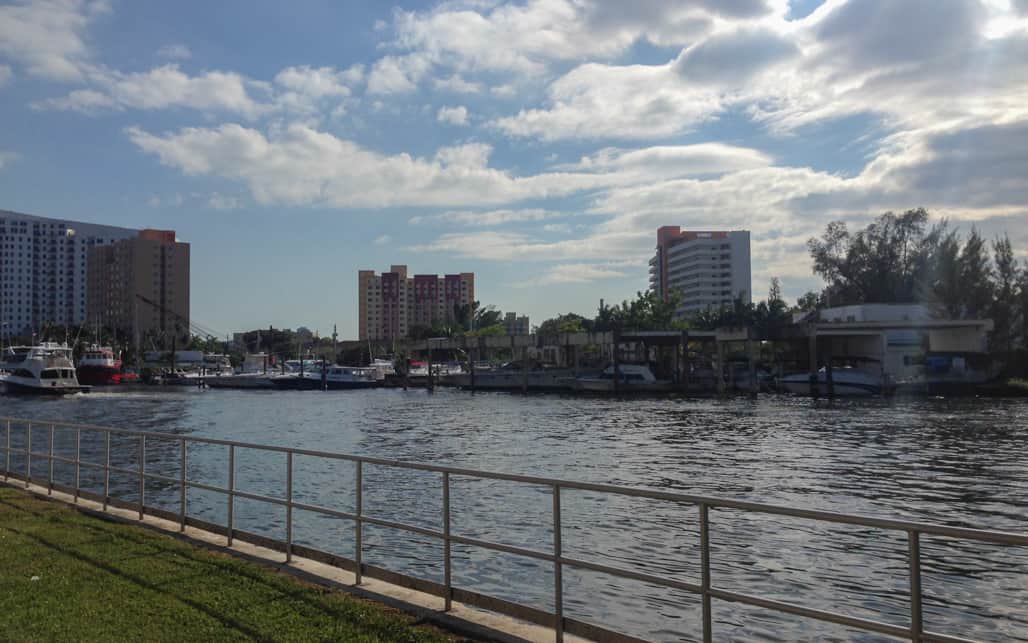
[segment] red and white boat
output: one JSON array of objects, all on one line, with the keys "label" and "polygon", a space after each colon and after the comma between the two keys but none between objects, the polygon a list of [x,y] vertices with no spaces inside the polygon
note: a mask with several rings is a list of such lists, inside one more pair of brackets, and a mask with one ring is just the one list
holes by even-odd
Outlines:
[{"label": "red and white boat", "polygon": [[84,352],[78,363],[77,370],[77,376],[80,383],[91,385],[109,385],[122,383],[122,362],[115,355],[111,347],[102,347],[94,344],[89,346]]}]

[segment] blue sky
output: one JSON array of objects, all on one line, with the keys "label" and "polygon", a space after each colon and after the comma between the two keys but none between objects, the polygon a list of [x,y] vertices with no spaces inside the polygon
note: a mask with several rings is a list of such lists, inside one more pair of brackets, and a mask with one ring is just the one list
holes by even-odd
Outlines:
[{"label": "blue sky", "polygon": [[356,335],[356,270],[405,263],[415,272],[475,272],[479,300],[541,320],[562,311],[592,312],[601,298],[617,302],[644,288],[657,225],[752,230],[754,294],[762,297],[772,276],[779,276],[789,299],[817,286],[803,243],[832,219],[860,224],[883,211],[925,206],[965,229],[976,224],[990,236],[1008,231],[1022,257],[1028,247],[1028,5],[1024,0],[800,0],[550,0],[381,3],[313,1],[140,3],[123,0],[0,1],[0,209],[134,227],[172,228],[193,247],[192,308],[196,321],[223,332],[272,324]]}]

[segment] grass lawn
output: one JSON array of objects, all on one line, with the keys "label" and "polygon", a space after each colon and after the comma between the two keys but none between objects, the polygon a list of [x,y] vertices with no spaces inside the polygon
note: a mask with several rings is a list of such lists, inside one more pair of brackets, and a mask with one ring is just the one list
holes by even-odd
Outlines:
[{"label": "grass lawn", "polygon": [[49,501],[0,485],[0,641],[86,641],[135,640],[158,641],[267,640],[312,641],[452,641],[437,630],[415,625],[412,618],[389,608],[342,593],[309,584],[250,562],[198,547],[146,529],[87,516],[61,503]]}]

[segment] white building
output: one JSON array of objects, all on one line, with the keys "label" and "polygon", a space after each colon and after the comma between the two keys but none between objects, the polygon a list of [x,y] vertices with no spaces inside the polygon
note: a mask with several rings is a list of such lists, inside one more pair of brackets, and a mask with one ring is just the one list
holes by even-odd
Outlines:
[{"label": "white building", "polygon": [[657,243],[655,256],[650,260],[650,289],[666,298],[676,291],[683,297],[677,314],[684,316],[709,308],[717,309],[723,306],[731,306],[736,298],[741,298],[745,304],[751,301],[750,235],[748,231],[683,231],[677,226],[663,226],[657,230]]},{"label": "white building", "polygon": [[7,337],[41,331],[46,324],[83,324],[86,320],[87,292],[86,268],[88,249],[93,246],[138,236],[138,230],[40,217],[0,209],[0,336]]}]

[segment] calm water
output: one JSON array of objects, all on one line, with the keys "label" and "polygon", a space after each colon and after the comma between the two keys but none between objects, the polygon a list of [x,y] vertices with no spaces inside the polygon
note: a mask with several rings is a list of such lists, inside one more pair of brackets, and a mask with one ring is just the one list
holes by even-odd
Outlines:
[{"label": "calm water", "polygon": [[[666,489],[795,506],[1021,532],[1028,532],[1028,400],[887,400],[826,402],[770,397],[757,400],[619,400],[438,391],[247,392],[150,389],[130,392],[98,392],[55,401],[0,397],[0,415],[92,423],[411,460],[498,471]],[[712,571],[714,586],[905,625],[908,617],[906,538],[879,531],[719,510],[711,513]],[[1028,550],[922,539],[927,629],[993,641],[1028,640]],[[697,511],[692,507],[565,491],[563,543],[566,554],[699,583]],[[565,613],[657,640],[698,640],[700,605],[694,596],[591,573],[565,570]],[[543,550],[551,546],[549,490],[510,483],[453,478],[453,532]],[[552,610],[552,573],[549,566],[473,548],[453,546],[455,584]],[[395,520],[439,529],[441,502],[438,475],[370,468],[365,469],[365,511]],[[772,640],[879,640],[842,628],[714,601],[715,639]],[[443,548],[436,542],[368,526],[364,552],[365,561],[441,582]],[[352,511],[353,469],[348,463],[296,458],[294,493],[297,500]],[[284,487],[284,455],[238,452],[236,488],[281,497]],[[295,541],[352,557],[353,524],[296,511]],[[240,499],[234,514],[239,528],[282,538],[285,511]],[[189,450],[190,479],[225,486],[225,448],[197,447]],[[147,470],[177,477],[177,445],[149,443]],[[190,514],[224,522],[225,500],[215,494],[189,491]],[[178,490],[153,482],[148,487],[148,501],[177,511]],[[114,442],[118,461],[135,467],[134,444]],[[128,500],[137,492],[132,478],[112,478],[115,488]],[[102,454],[100,441],[83,437],[84,450]],[[33,437],[44,445],[47,433],[41,429]],[[37,464],[33,474],[45,476],[45,464]],[[99,475],[86,480],[100,490]]]}]

